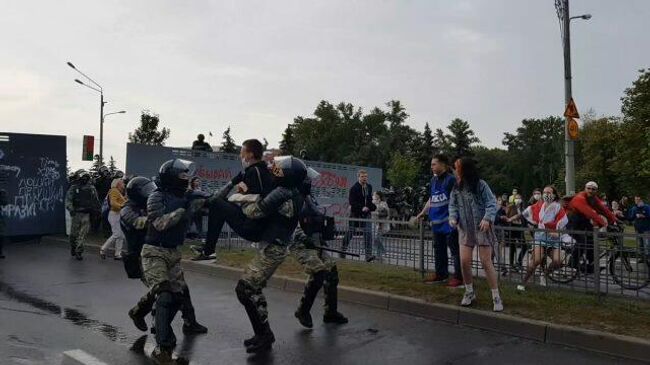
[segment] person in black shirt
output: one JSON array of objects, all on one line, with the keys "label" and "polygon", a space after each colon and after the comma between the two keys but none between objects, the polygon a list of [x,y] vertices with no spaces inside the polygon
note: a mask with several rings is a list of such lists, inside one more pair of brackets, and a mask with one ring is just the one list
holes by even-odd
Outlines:
[{"label": "person in black shirt", "polygon": [[262,160],[264,148],[261,142],[256,139],[250,139],[243,142],[240,155],[244,171],[233,178],[219,193],[219,202],[213,201],[209,210],[208,226],[206,242],[204,246],[193,246],[192,250],[198,255],[192,259],[196,261],[215,259],[215,248],[225,222],[229,220],[247,233],[259,230],[259,222],[247,220],[235,222],[236,217],[241,217],[241,209],[237,204],[225,201],[226,196],[234,187],[239,194],[257,194],[262,199],[275,187],[274,180],[267,166],[266,162]]},{"label": "person in black shirt", "polygon": [[202,133],[197,136],[197,140],[194,141],[192,145],[192,150],[202,151],[211,152],[213,151],[212,147],[207,143],[204,141],[205,137]]},{"label": "person in black shirt", "polygon": [[[376,206],[372,202],[372,197],[373,193],[372,186],[368,182],[368,173],[364,170],[358,171],[358,182],[351,187],[349,194],[350,214],[350,218],[363,219],[369,219],[372,211],[376,210]],[[372,234],[371,230],[372,224],[368,222],[351,221],[349,223],[349,228],[343,240],[342,247],[342,251],[347,251],[348,246],[356,228],[362,228],[364,235],[364,241],[366,257],[366,261],[370,262],[375,258],[372,254]],[[341,258],[345,258],[345,254],[340,254]]]}]

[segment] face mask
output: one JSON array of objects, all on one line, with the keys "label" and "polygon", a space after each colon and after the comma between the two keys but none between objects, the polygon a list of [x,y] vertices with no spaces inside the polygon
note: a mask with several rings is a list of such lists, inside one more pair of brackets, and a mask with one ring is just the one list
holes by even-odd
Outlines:
[{"label": "face mask", "polygon": [[245,158],[241,158],[241,163],[244,169],[245,168],[246,168],[250,166],[250,164]]},{"label": "face mask", "polygon": [[539,201],[541,197],[541,195],[539,194],[534,194],[533,196],[534,200]]},{"label": "face mask", "polygon": [[554,194],[545,194],[547,193],[543,194],[543,200],[546,202],[552,202],[554,199]]}]

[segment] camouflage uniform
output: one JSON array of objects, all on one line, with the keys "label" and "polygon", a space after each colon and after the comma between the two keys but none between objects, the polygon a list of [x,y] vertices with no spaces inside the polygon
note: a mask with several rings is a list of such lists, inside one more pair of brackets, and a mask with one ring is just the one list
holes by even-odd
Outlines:
[{"label": "camouflage uniform", "polygon": [[[314,243],[324,244],[319,233],[314,233],[308,237],[299,226],[296,231],[289,249],[290,252],[303,267],[305,272],[309,277],[305,285],[304,293],[296,314],[302,324],[311,328],[311,319],[309,312],[317,295],[318,291],[322,288],[325,296],[324,309],[324,318],[325,322],[347,323],[347,321],[337,310],[338,299],[337,296],[337,289],[339,281],[338,273],[336,263],[330,256],[322,251],[315,248]],[[303,320],[308,317],[307,323]]]},{"label": "camouflage uniform", "polygon": [[85,240],[90,228],[90,214],[98,210],[100,205],[96,190],[90,183],[85,184],[73,184],[66,193],[65,207],[70,213],[72,219],[69,239],[71,247],[71,255],[79,257],[83,253]]},{"label": "camouflage uniform", "polygon": [[141,253],[143,272],[143,281],[155,293],[160,285],[165,285],[166,289],[174,293],[181,293],[186,285],[181,267],[181,252],[175,248],[166,248],[144,244]]}]

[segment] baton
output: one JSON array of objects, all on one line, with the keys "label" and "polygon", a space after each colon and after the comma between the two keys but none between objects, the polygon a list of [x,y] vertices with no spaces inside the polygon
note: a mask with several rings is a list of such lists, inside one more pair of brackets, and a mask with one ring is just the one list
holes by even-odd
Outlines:
[{"label": "baton", "polygon": [[331,252],[339,253],[352,256],[355,257],[360,257],[360,254],[350,253],[340,250],[332,248],[320,246],[313,245],[314,248],[317,249],[326,251]]}]

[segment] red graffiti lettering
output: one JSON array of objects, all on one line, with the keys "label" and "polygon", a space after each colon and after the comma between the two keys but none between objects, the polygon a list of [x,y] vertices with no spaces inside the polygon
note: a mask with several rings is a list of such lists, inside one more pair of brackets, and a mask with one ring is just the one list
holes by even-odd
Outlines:
[{"label": "red graffiti lettering", "polygon": [[232,172],[227,169],[211,169],[199,168],[195,174],[202,179],[207,180],[223,180],[227,181],[232,179]]},{"label": "red graffiti lettering", "polygon": [[337,175],[334,173],[326,171],[320,171],[320,178],[315,181],[313,185],[315,187],[332,187],[341,188],[345,189],[348,188],[348,180],[346,176]]}]

